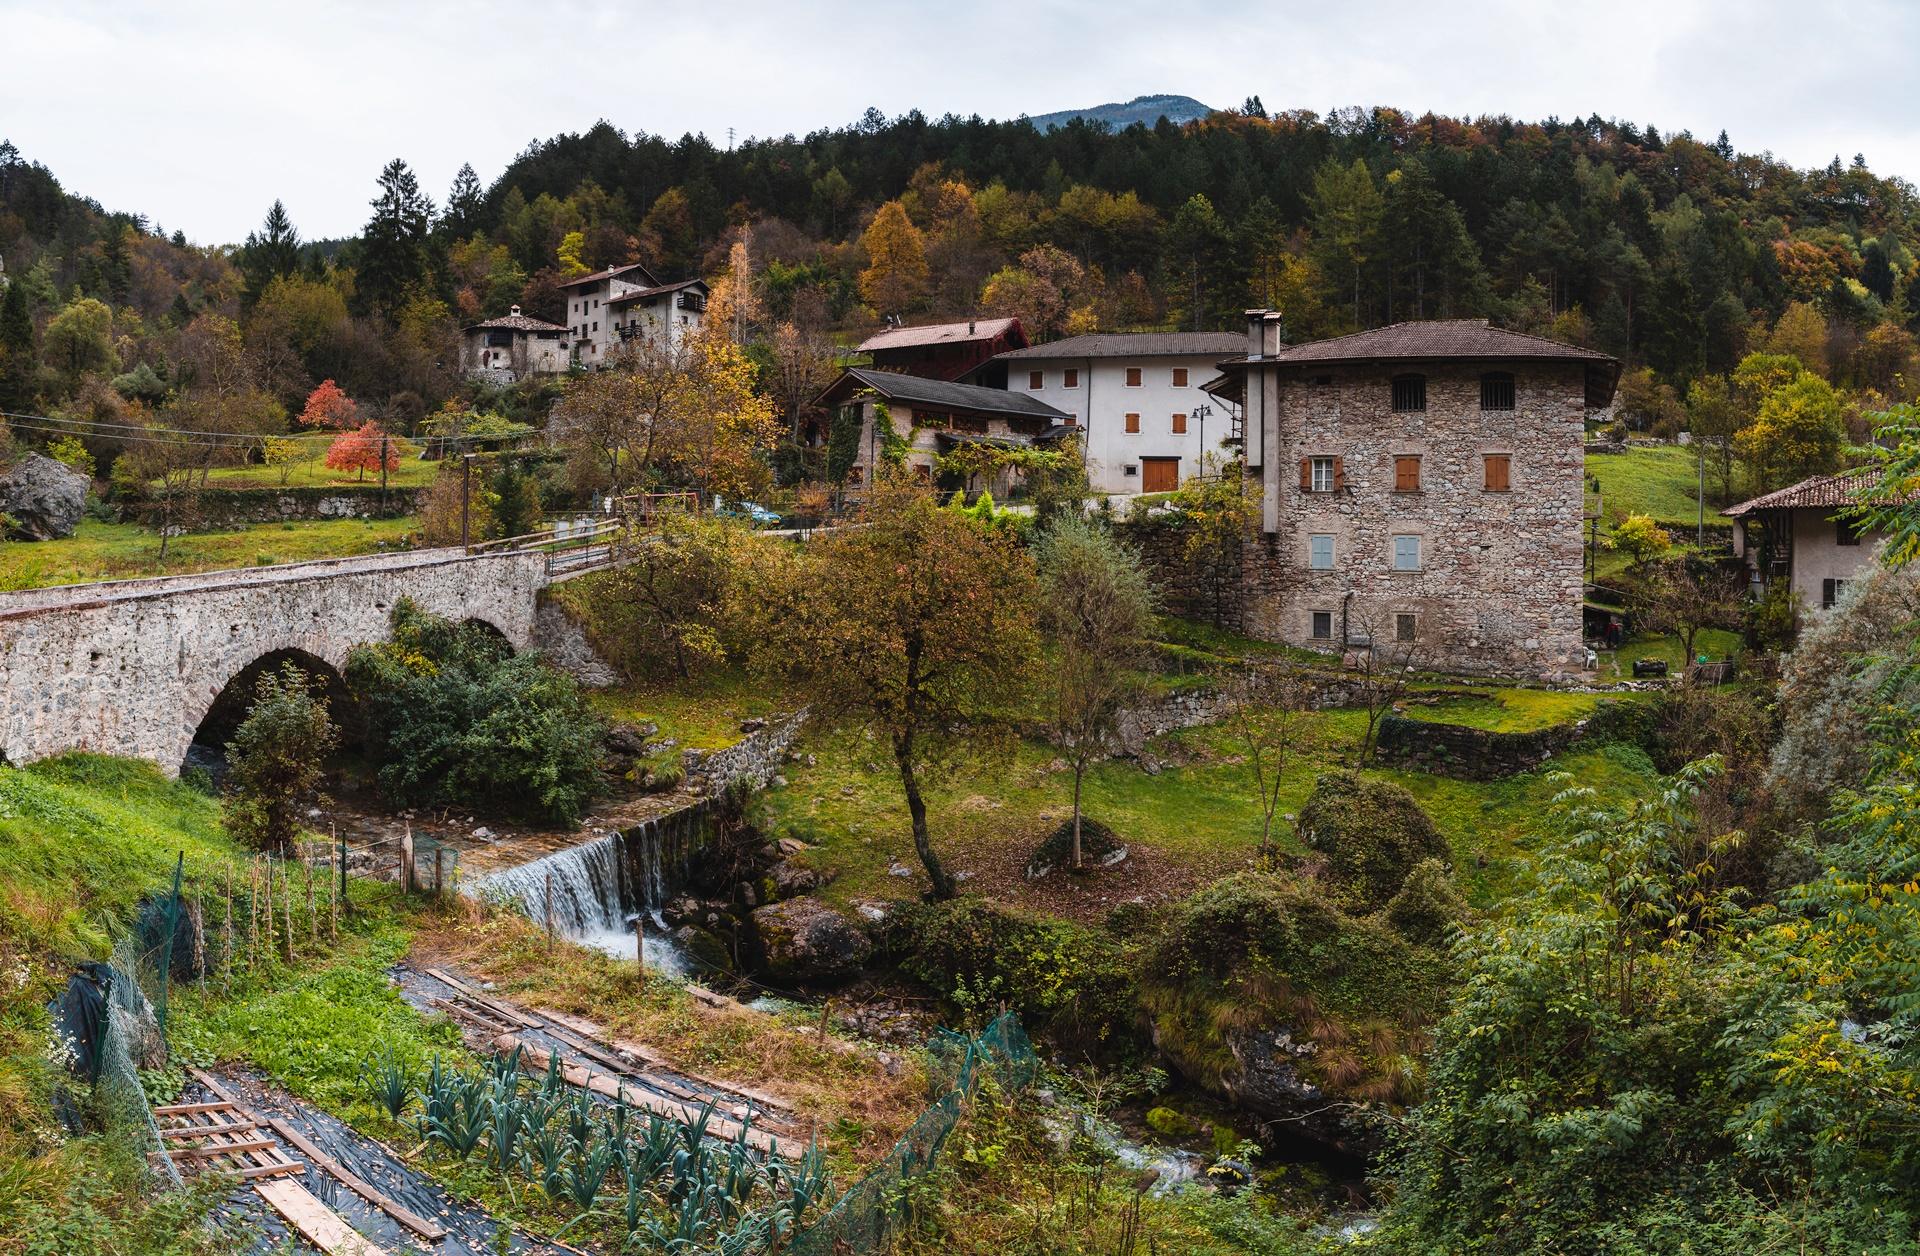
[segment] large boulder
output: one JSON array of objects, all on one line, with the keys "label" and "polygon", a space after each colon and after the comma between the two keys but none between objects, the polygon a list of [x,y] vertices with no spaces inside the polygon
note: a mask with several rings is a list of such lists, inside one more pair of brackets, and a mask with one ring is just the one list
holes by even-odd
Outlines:
[{"label": "large boulder", "polygon": [[1449,860],[1452,853],[1445,839],[1411,793],[1396,783],[1365,777],[1353,771],[1337,770],[1321,775],[1299,815],[1296,830],[1303,843],[1324,858],[1327,875],[1350,906],[1369,912],[1385,906],[1400,889],[1411,870],[1424,859]]},{"label": "large boulder", "polygon": [[839,982],[855,976],[872,953],[872,941],[852,918],[815,898],[801,896],[754,910],[752,918],[761,943],[766,975],[773,981],[786,984]]},{"label": "large boulder", "polygon": [[11,517],[13,522],[8,533],[15,538],[36,541],[70,537],[82,517],[90,482],[87,476],[58,461],[36,452],[27,454],[0,478],[0,513]]}]

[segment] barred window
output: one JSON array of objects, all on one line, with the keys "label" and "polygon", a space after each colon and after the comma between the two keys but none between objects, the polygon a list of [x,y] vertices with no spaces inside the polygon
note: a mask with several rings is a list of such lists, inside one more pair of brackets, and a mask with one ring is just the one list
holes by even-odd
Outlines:
[{"label": "barred window", "polygon": [[1330,640],[1332,615],[1331,611],[1312,611],[1311,616],[1311,637],[1316,640]]},{"label": "barred window", "polygon": [[1393,378],[1391,394],[1393,411],[1401,413],[1423,412],[1427,409],[1425,379],[1423,375],[1404,375]]},{"label": "barred window", "polygon": [[1497,372],[1483,375],[1481,379],[1481,401],[1480,408],[1484,411],[1511,411],[1515,409],[1515,388],[1514,377],[1509,373]]}]

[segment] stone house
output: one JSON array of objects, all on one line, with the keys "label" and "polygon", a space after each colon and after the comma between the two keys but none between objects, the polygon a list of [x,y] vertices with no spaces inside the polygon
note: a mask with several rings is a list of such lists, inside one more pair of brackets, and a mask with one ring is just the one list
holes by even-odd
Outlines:
[{"label": "stone house", "polygon": [[538,374],[563,374],[569,369],[568,328],[523,315],[516,304],[507,316],[486,320],[463,328],[460,367],[465,376],[500,384],[511,383]]},{"label": "stone house", "polygon": [[[858,347],[858,351],[869,356],[872,368],[953,382],[976,372],[997,355],[1029,344],[1018,318],[997,318],[915,326],[889,327],[868,337]],[[995,384],[993,379],[974,379],[974,383]]]},{"label": "stone house", "polygon": [[1244,356],[1225,362],[1207,390],[1245,411],[1250,470],[1262,487],[1260,531],[1240,564],[1245,628],[1260,637],[1333,652],[1366,648],[1429,667],[1482,674],[1552,678],[1582,670],[1584,421],[1610,405],[1620,364],[1603,354],[1493,327],[1481,320],[1414,321],[1302,345],[1282,345],[1279,314],[1250,310]]},{"label": "stone house", "polygon": [[890,422],[892,433],[907,442],[905,463],[921,481],[940,487],[990,491],[998,498],[1008,497],[1018,478],[1005,470],[985,482],[963,483],[939,474],[939,457],[963,445],[985,443],[1008,449],[1036,448],[1068,435],[1067,413],[1020,393],[869,368],[849,368],[819,398],[819,406],[829,414],[858,415],[860,433],[856,457],[846,482],[856,492],[871,481],[874,466],[881,460],[882,421]]},{"label": "stone house", "polygon": [[1783,581],[1804,607],[1831,608],[1859,569],[1870,562],[1885,533],[1862,526],[1842,512],[1881,481],[1879,469],[1816,477],[1730,507],[1724,513],[1734,520],[1734,552],[1747,568],[1750,589],[1756,597]]},{"label": "stone house", "polygon": [[584,275],[561,285],[565,303],[572,360],[591,368],[601,366],[622,347],[636,341],[651,341],[671,348],[703,327],[709,288],[698,278],[663,284],[641,264],[633,263]]},{"label": "stone house", "polygon": [[1203,454],[1221,455],[1221,441],[1237,434],[1229,408],[1201,390],[1217,373],[1217,363],[1244,351],[1245,340],[1236,333],[1176,332],[1084,335],[1000,353],[990,361],[1004,376],[1000,386],[1038,398],[1069,413],[1069,423],[1081,428],[1089,482],[1096,491],[1121,494],[1169,492],[1200,469]]}]

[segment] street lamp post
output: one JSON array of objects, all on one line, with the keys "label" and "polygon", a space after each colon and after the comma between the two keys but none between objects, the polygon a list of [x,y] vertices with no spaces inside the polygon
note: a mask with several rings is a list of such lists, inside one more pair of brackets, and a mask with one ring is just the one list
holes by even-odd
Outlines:
[{"label": "street lamp post", "polygon": [[1201,451],[1200,455],[1198,473],[1203,479],[1206,473],[1205,460],[1207,449],[1204,433],[1205,421],[1211,412],[1210,406],[1204,402],[1192,408],[1191,416],[1197,420],[1199,441]]}]

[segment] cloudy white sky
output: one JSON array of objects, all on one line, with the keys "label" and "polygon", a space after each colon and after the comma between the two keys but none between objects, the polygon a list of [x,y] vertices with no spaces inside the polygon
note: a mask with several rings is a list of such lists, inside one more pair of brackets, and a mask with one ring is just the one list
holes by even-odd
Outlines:
[{"label": "cloudy white sky", "polygon": [[0,0],[0,133],[79,192],[209,243],[238,241],[278,196],[310,239],[357,231],[379,167],[395,155],[408,160],[437,199],[466,160],[490,183],[528,142],[607,120],[629,132],[773,135],[850,123],[867,108],[1014,117],[1168,91],[1231,107],[1256,92],[1270,110],[1382,104],[1456,114],[1616,116],[1711,138],[1723,126],[1741,151],[1769,151],[1802,167],[1863,152],[1875,170],[1920,180],[1919,93],[1910,60],[1920,41],[1920,3],[1622,0],[1606,4],[1372,0],[1362,3],[1003,0],[741,0],[663,5],[653,0],[436,0],[120,3],[97,0]]}]

